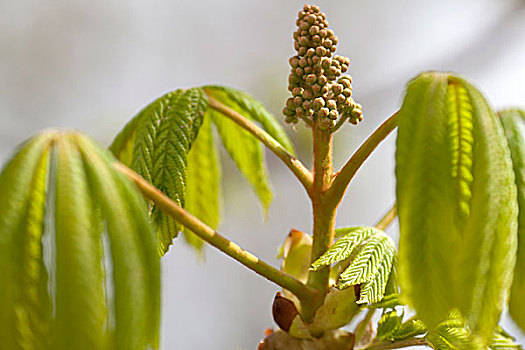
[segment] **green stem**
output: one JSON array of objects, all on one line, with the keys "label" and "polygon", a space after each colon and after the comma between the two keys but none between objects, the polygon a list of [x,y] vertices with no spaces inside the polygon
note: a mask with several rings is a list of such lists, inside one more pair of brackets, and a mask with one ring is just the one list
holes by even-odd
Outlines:
[{"label": "green stem", "polygon": [[264,130],[234,110],[220,103],[208,95],[209,106],[222,114],[249,132],[260,141],[282,161],[288,167],[301,183],[304,187],[309,195],[310,195],[312,187],[313,177],[312,173],[296,158],[286,150],[283,146]]},{"label": "green stem", "polygon": [[395,203],[392,207],[383,217],[375,226],[376,228],[384,231],[392,223],[395,218],[397,214],[397,203]]},{"label": "green stem", "polygon": [[336,174],[330,189],[326,194],[326,202],[333,206],[337,206],[342,199],[348,185],[360,167],[368,157],[375,149],[395,128],[398,122],[398,114],[397,112],[390,117],[377,129],[371,135],[359,148],[351,157],[339,172]]},{"label": "green stem", "polygon": [[[329,248],[333,241],[335,233],[335,223],[336,207],[331,207],[326,205],[324,197],[332,182],[333,172],[332,147],[332,135],[330,130],[322,130],[314,126],[313,131],[313,146],[314,158],[313,171],[313,183],[311,196],[313,215],[313,238],[311,258],[311,262],[315,261]],[[327,267],[318,271],[309,270],[307,285],[319,291],[322,295],[326,295],[329,287],[329,278],[330,268]],[[317,309],[321,304],[315,305],[303,305],[303,318],[307,321],[311,320],[314,316]]]},{"label": "green stem", "polygon": [[186,211],[168,197],[166,195],[135,172],[121,163],[117,162],[114,165],[116,169],[130,178],[138,187],[146,198],[152,201],[165,213],[189,229],[202,239],[242,264],[248,268],[294,294],[304,303],[313,303],[320,299],[319,293],[315,290],[307,286],[295,278],[277,269],[258,258],[249,252],[245,251],[233,242],[220,235],[214,230]]},{"label": "green stem", "polygon": [[406,347],[417,346],[429,346],[428,341],[424,338],[412,338],[404,340],[395,342],[385,342],[373,344],[362,350],[380,350],[397,349]]}]

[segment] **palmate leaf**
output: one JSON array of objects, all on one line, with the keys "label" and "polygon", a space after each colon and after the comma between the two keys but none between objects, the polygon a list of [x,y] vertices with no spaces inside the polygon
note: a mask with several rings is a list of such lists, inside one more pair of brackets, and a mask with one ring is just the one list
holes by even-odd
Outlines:
[{"label": "palmate leaf", "polygon": [[[145,204],[139,192],[129,180],[112,168],[114,159],[89,139],[79,134],[50,131],[40,134],[25,143],[0,174],[0,193],[5,204],[0,208],[0,260],[2,269],[0,295],[0,334],[3,347],[10,349],[92,349],[96,348],[133,349],[158,348],[160,295],[160,266],[156,248],[156,237],[148,218]],[[54,232],[44,233],[44,212],[52,210],[50,226],[55,228]],[[107,226],[110,256],[104,256],[103,226]],[[44,259],[45,255],[53,257],[54,262],[45,267]],[[56,169],[56,176],[48,176],[50,167]],[[107,285],[106,277],[108,273],[112,278],[112,285]],[[111,271],[106,271],[105,260],[111,264]],[[108,289],[114,291],[114,301],[108,293]],[[48,193],[48,188],[56,188],[56,193]],[[48,282],[47,268],[53,278]],[[48,289],[53,291],[54,297],[50,298]]]},{"label": "palmate leaf", "polygon": [[516,109],[510,109],[499,112],[499,114],[505,133],[511,153],[518,194],[519,215],[518,218],[518,253],[509,302],[509,313],[520,328],[525,332],[525,303],[523,299],[525,288],[525,111]]},{"label": "palmate leaf", "polygon": [[[360,290],[358,304],[373,303],[377,303],[383,298],[392,268],[395,251],[395,246],[391,239],[382,231],[372,227],[352,227],[354,228],[338,229],[342,236],[318,259],[310,266],[314,270],[318,270],[326,266],[348,259],[350,265],[340,274],[337,287],[343,289],[355,285],[360,285]],[[340,232],[347,232],[346,234]]]},{"label": "palmate leaf", "polygon": [[[212,130],[207,123],[199,133],[200,124],[212,122],[217,130],[221,141],[243,175],[252,186],[266,211],[272,198],[264,156],[264,150],[257,139],[221,114],[209,108],[203,89],[216,100],[240,113],[246,118],[257,123],[288,150],[293,154],[293,146],[274,116],[265,109],[262,104],[246,93],[231,88],[219,86],[208,86],[186,90],[178,90],[167,94],[150,104],[128,123],[114,140],[110,149],[119,160],[130,166],[190,212],[213,228],[217,227],[219,220],[220,167]],[[159,251],[164,254],[181,227],[154,208],[152,213],[160,229],[159,242]],[[185,231],[184,235],[189,244],[200,250],[203,242],[189,231]]]},{"label": "palmate leaf", "polygon": [[465,317],[472,332],[482,344],[488,345],[500,315],[506,295],[509,289],[515,260],[517,215],[516,191],[510,156],[501,125],[480,93],[464,80],[444,73],[424,73],[410,82],[399,118],[396,158],[398,213],[400,221],[399,268],[399,279],[404,298],[430,328],[446,318],[449,310],[457,307]]}]

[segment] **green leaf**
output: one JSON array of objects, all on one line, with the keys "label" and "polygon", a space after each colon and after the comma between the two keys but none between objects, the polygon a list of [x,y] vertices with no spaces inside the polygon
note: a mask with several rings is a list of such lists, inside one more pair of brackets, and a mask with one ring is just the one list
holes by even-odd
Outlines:
[{"label": "green leaf", "polygon": [[147,207],[137,189],[131,181],[112,167],[113,158],[85,136],[76,136],[82,155],[91,188],[102,210],[102,216],[106,222],[113,268],[112,273],[114,288],[114,316],[115,322],[114,333],[111,340],[115,349],[131,349],[158,348],[160,297],[160,264],[154,230],[147,217]]},{"label": "green leaf", "polygon": [[499,113],[511,153],[518,194],[519,213],[518,220],[518,249],[516,265],[514,272],[514,277],[509,300],[509,313],[520,328],[525,332],[525,303],[523,299],[525,288],[525,111],[516,109],[509,109]]},{"label": "green leaf", "polygon": [[401,326],[403,319],[403,315],[398,316],[397,312],[393,309],[392,311],[384,312],[380,319],[378,323],[377,332],[377,338],[381,340],[393,340],[393,335],[396,329]]},{"label": "green leaf", "polygon": [[47,288],[48,277],[43,260],[42,238],[44,227],[46,189],[49,149],[55,132],[43,132],[24,143],[0,173],[0,194],[3,203],[0,207],[0,265],[2,269],[0,276],[0,337],[3,347],[8,349],[37,348],[45,348],[48,344],[51,315],[51,301]]},{"label": "green leaf", "polygon": [[428,332],[427,338],[432,345],[434,349],[441,350],[451,350],[474,349],[480,348],[471,343],[471,334],[465,322],[458,311],[453,311],[449,314],[449,318],[439,324],[433,329]]},{"label": "green leaf", "polygon": [[[147,206],[139,192],[130,181],[112,167],[115,159],[81,134],[50,131],[36,136],[23,145],[0,174],[0,192],[5,203],[0,208],[0,262],[2,267],[0,295],[0,333],[3,348],[12,349],[158,349],[160,297],[160,265],[156,244],[156,236],[147,214]],[[44,218],[49,218],[49,229],[44,233]],[[108,240],[102,236],[107,226]],[[110,245],[105,251],[103,243],[107,241]],[[48,169],[57,169],[48,176]],[[48,282],[47,269],[52,277]],[[48,187],[56,190],[48,194]]]},{"label": "green leaf", "polygon": [[428,331],[422,321],[414,317],[408,320],[402,324],[392,332],[392,340],[395,341],[403,340],[425,334]]},{"label": "green leaf", "polygon": [[245,117],[260,124],[262,128],[285,148],[290,154],[295,154],[293,145],[283,128],[274,115],[269,112],[263,105],[252,96],[242,91],[230,87],[220,86],[206,86],[202,88],[215,99],[219,102],[229,107],[238,112]]},{"label": "green leaf", "polygon": [[312,264],[312,269],[315,271],[337,262],[344,260],[352,256],[355,252],[356,248],[362,244],[365,241],[374,235],[378,234],[382,231],[372,227],[353,227],[349,228],[341,228],[336,230],[336,235],[341,237],[320,257]]},{"label": "green leaf", "polygon": [[[198,133],[208,104],[207,99],[202,89],[198,88],[184,90],[177,90],[166,94],[149,105],[130,121],[116,138],[110,148],[121,161],[130,166],[148,181],[158,188],[181,206],[185,206],[186,173],[188,153]],[[181,226],[164,214],[153,205],[151,213],[154,220],[159,228],[159,249],[163,254],[168,250],[173,238],[177,236]]]},{"label": "green leaf", "polygon": [[388,277],[391,267],[392,259],[395,251],[394,244],[388,236],[380,232],[379,232],[368,240],[364,246],[353,260],[350,265],[340,276],[340,284],[343,286],[360,284],[369,281],[375,277],[379,270],[383,260],[388,257],[390,260],[385,263],[385,267],[388,271],[386,277]]},{"label": "green leaf", "polygon": [[517,204],[512,165],[501,125],[483,97],[474,87],[462,79],[443,73],[432,72],[420,75],[409,84],[404,102],[399,114],[399,125],[396,155],[396,166],[398,213],[400,222],[399,267],[399,281],[406,300],[428,326],[433,327],[447,317],[447,312],[457,307],[466,318],[471,329],[481,343],[487,345],[499,318],[511,281],[516,249]]},{"label": "green leaf", "polygon": [[53,345],[53,349],[67,349],[73,347],[80,349],[88,349],[101,348],[105,346],[106,299],[104,287],[104,269],[102,256],[103,251],[101,238],[102,234],[96,213],[96,205],[92,195],[79,151],[67,135],[59,135],[57,142],[57,160],[55,208],[56,248],[56,317],[53,331],[55,335]]},{"label": "green leaf", "polygon": [[[220,218],[220,170],[218,162],[219,155],[215,148],[210,119],[206,117],[199,132],[199,136],[195,141],[188,155],[186,190],[186,200],[185,209],[215,230],[218,226]],[[187,242],[198,250],[202,249],[203,241],[188,229],[184,229],[184,236]]]},{"label": "green leaf", "polygon": [[252,186],[259,198],[265,211],[267,211],[272,199],[272,195],[267,172],[262,145],[249,133],[221,114],[209,108],[205,116],[211,118],[217,129],[218,133],[225,148],[243,175]]},{"label": "green leaf", "polygon": [[511,350],[516,349],[520,350],[524,349],[520,345],[515,343],[515,339],[508,334],[500,327],[496,333],[495,333],[490,346],[490,349],[495,350]]}]

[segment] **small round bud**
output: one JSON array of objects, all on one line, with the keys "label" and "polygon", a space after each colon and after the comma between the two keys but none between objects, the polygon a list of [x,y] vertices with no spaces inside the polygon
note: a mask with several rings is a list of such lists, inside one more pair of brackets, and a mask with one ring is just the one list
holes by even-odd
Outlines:
[{"label": "small round bud", "polygon": [[[328,84],[324,85],[323,85],[321,89],[321,94],[325,95],[326,94],[328,93],[330,89],[328,85]],[[332,97],[327,97],[328,99]]]},{"label": "small round bud", "polygon": [[298,116],[302,116],[303,115],[303,111],[302,107],[296,107],[295,111]]},{"label": "small round bud", "polygon": [[336,100],[337,104],[341,105],[346,101],[346,97],[344,95],[340,94],[338,96],[337,94]]},{"label": "small round bud", "polygon": [[341,68],[342,73],[346,73],[348,70],[348,65],[344,64],[343,65],[342,63]]},{"label": "small round bud", "polygon": [[293,87],[292,94],[294,96],[298,96],[302,94],[303,90],[301,87],[295,87],[294,89]]},{"label": "small round bud", "polygon": [[333,66],[329,67],[331,68],[328,68],[327,72],[329,75],[336,76],[340,74],[340,70]]},{"label": "small round bud", "polygon": [[315,49],[311,48],[309,48],[306,53],[306,56],[309,57],[313,57],[315,54]]},{"label": "small round bud", "polygon": [[303,92],[303,96],[306,100],[310,100],[314,98],[314,94],[312,90],[311,89],[307,89]]},{"label": "small round bud", "polygon": [[336,120],[339,116],[339,112],[338,114],[337,110],[331,110],[328,116],[328,118],[332,120]]},{"label": "small round bud", "polygon": [[288,98],[286,102],[286,108],[292,110],[296,109],[295,108],[295,106],[293,102],[293,98]]},{"label": "small round bud", "polygon": [[317,76],[313,74],[309,74],[306,78],[306,82],[311,85],[314,84],[315,84],[316,80],[317,80]]},{"label": "small round bud", "polygon": [[342,93],[344,96],[349,97],[352,95],[352,90],[349,88],[345,88]]},{"label": "small round bud", "polygon": [[301,106],[303,101],[303,98],[300,96],[296,96],[293,100],[294,105],[297,107]]},{"label": "small round bud", "polygon": [[321,91],[321,86],[319,84],[315,84],[311,86],[313,87],[312,88],[315,93],[316,91],[316,93]]},{"label": "small round bud", "polygon": [[306,100],[304,100],[302,104],[303,109],[306,111],[311,109],[311,105],[312,103],[310,101]]},{"label": "small round bud", "polygon": [[297,47],[296,50],[298,51],[298,55],[303,56],[306,54],[307,48],[303,46],[299,46],[297,43],[298,50]]},{"label": "small round bud", "polygon": [[310,66],[308,66],[304,68],[304,73],[307,74],[308,74],[312,73],[312,67]]},{"label": "small round bud", "polygon": [[301,19],[305,16],[305,12],[304,11],[300,11],[298,14],[298,18]]},{"label": "small round bud", "polygon": [[320,37],[324,39],[325,38],[328,36],[328,31],[325,29],[321,29],[319,33]]},{"label": "small round bud", "polygon": [[314,35],[318,34],[320,30],[320,28],[318,26],[314,25],[309,29],[309,34],[313,36]]},{"label": "small round bud", "polygon": [[328,80],[326,76],[322,75],[320,76],[319,76],[318,80],[319,84],[324,85],[326,84]]},{"label": "small round bud", "polygon": [[313,64],[317,64],[320,60],[320,57],[316,55],[317,56],[313,56],[312,58],[312,62]]},{"label": "small round bud", "polygon": [[315,98],[313,102],[313,107],[315,110],[319,110],[321,108],[325,106],[325,100],[321,97],[317,97],[319,98]]},{"label": "small round bud", "polygon": [[309,29],[309,25],[308,22],[305,21],[301,21],[300,25],[300,29],[303,30],[307,30]]},{"label": "small round bud", "polygon": [[339,83],[345,88],[351,88],[351,78],[348,76],[344,76],[339,79]]},{"label": "small round bud", "polygon": [[317,55],[322,57],[323,56],[326,54],[326,49],[324,47],[320,46],[319,45],[316,49],[316,51]]},{"label": "small round bud", "polygon": [[332,52],[332,53],[336,51],[336,46],[334,45],[330,47],[330,52]]},{"label": "small round bud", "polygon": [[315,35],[312,37],[312,41],[317,44],[318,43],[321,41],[321,37],[319,35]]},{"label": "small round bud", "polygon": [[310,42],[308,38],[306,36],[303,36],[299,37],[299,44],[302,46],[308,46]]},{"label": "small round bud", "polygon": [[320,129],[325,130],[331,128],[335,126],[335,121],[331,120],[332,119],[325,118],[320,121],[319,126]]},{"label": "small round bud", "polygon": [[332,87],[332,91],[337,95],[341,94],[344,88],[345,87],[341,84],[334,84]]},{"label": "small round bud", "polygon": [[304,58],[300,58],[299,61],[299,66],[301,67],[305,67],[307,64],[307,60],[303,57]]},{"label": "small round bud", "polygon": [[324,107],[320,109],[318,113],[318,116],[322,118],[326,118],[329,114],[330,112],[328,108]]},{"label": "small round bud", "polygon": [[331,110],[336,110],[337,106],[335,101],[331,99],[326,102],[326,104],[327,108]]},{"label": "small round bud", "polygon": [[295,68],[299,65],[299,61],[300,61],[299,57],[295,56],[294,56],[290,58],[289,62],[292,67]]},{"label": "small round bud", "polygon": [[329,69],[331,65],[331,60],[329,58],[325,57],[324,56],[321,60],[321,67],[325,69]]},{"label": "small round bud", "polygon": [[323,41],[323,46],[328,49],[332,47],[332,41],[329,39],[327,39]]},{"label": "small round bud", "polygon": [[309,24],[311,25],[315,23],[316,19],[316,16],[312,14],[309,15],[305,17],[305,18],[308,23]]}]

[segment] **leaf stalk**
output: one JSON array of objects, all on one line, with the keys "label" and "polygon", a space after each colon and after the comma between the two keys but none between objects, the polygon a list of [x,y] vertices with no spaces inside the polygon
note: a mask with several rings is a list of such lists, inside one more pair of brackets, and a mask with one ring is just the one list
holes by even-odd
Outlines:
[{"label": "leaf stalk", "polygon": [[249,252],[244,250],[236,244],[221,235],[185,210],[162,192],[143,178],[138,174],[120,162],[115,162],[114,165],[116,169],[131,179],[138,187],[144,196],[156,204],[158,208],[181,224],[189,229],[202,239],[245,266],[260,275],[283,288],[288,290],[298,297],[300,301],[307,304],[316,303],[320,299],[322,300],[320,293],[314,289],[307,286],[297,279],[285,273],[263,261]]}]

